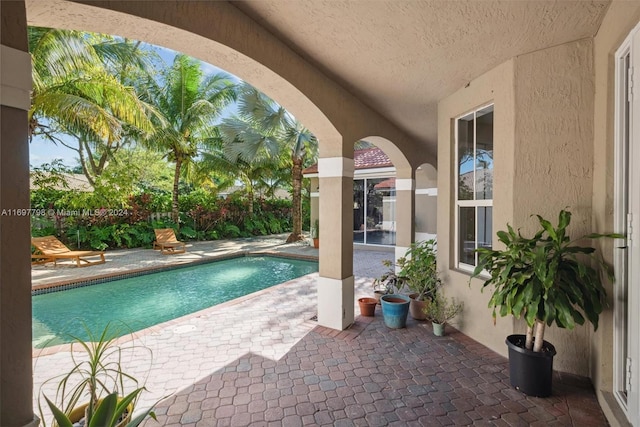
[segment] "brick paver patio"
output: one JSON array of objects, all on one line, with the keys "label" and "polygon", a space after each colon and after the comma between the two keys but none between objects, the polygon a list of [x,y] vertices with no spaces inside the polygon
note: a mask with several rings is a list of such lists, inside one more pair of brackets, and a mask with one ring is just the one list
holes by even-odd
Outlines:
[{"label": "brick paver patio", "polygon": [[[568,375],[556,375],[552,397],[544,399],[528,397],[510,387],[506,359],[451,328],[446,337],[436,338],[423,322],[409,320],[407,329],[393,330],[384,327],[379,307],[374,318],[358,318],[354,326],[342,332],[321,328],[311,319],[316,311],[315,275],[311,275],[137,333],[136,346],[150,348],[154,355],[151,363],[146,352],[136,350],[124,361],[125,369],[139,378],[146,378],[147,392],[140,406],[147,406],[160,399],[157,405],[158,423],[149,419],[144,426],[294,426],[309,425],[358,426],[411,425],[564,426],[602,426],[607,425],[588,380]],[[356,296],[370,296],[372,278],[382,270],[380,260],[391,257],[388,253],[356,251],[354,266],[356,277]],[[70,363],[69,351],[62,348],[55,351],[34,352],[34,388],[37,393],[44,380],[61,371]],[[289,246],[292,252],[308,251],[308,247]],[[137,255],[142,258],[160,256],[148,251]]]},{"label": "brick paver patio", "polygon": [[[341,336],[321,327],[312,329],[280,359],[274,360],[249,352],[163,401],[156,407],[161,426],[386,426],[430,426],[463,425],[494,426],[602,426],[607,425],[588,380],[568,375],[557,375],[554,380],[554,395],[545,399],[528,397],[509,386],[507,360],[450,327],[446,337],[435,337],[425,325],[410,320],[406,329],[392,330],[383,325],[379,307],[373,322],[360,317],[356,324],[361,334]],[[146,426],[157,425],[152,420]]]}]

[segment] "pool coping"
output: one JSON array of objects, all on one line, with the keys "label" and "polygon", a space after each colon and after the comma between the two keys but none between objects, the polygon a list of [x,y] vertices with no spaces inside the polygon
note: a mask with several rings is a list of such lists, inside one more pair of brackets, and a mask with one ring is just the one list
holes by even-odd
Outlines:
[{"label": "pool coping", "polygon": [[[264,250],[257,251],[239,251],[222,255],[213,256],[203,260],[184,261],[169,265],[132,270],[125,272],[107,274],[93,277],[81,281],[75,280],[71,281],[57,282],[39,286],[57,287],[70,286],[76,283],[97,280],[105,280],[101,283],[125,278],[128,273],[132,275],[143,275],[201,264],[205,264],[217,261],[248,256],[258,256],[263,255],[275,257],[312,261],[317,261],[318,257],[305,255],[284,253],[276,251]],[[275,289],[289,285],[299,280],[305,280],[314,275],[318,275],[318,272],[314,272],[234,299],[151,326],[147,328],[124,335],[115,339],[114,344],[118,346],[137,339],[161,329],[164,329],[183,322],[187,320],[209,314],[214,311],[236,305],[255,298]],[[32,359],[58,353],[64,351],[69,352],[73,351],[73,347],[79,348],[79,343],[66,343],[53,346],[41,348],[32,347]],[[309,330],[317,326],[317,322],[308,318],[301,324],[307,324]],[[97,283],[92,283],[84,286],[90,286]]]}]

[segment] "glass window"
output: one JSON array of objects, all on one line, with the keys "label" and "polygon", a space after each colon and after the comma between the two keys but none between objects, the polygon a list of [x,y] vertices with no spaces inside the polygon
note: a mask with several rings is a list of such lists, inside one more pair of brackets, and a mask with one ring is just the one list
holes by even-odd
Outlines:
[{"label": "glass window", "polygon": [[476,249],[481,247],[492,248],[493,167],[493,140],[494,106],[489,105],[457,119],[455,129],[456,151],[456,221],[456,264],[459,268],[468,269],[474,268],[477,263]]},{"label": "glass window", "polygon": [[395,245],[396,230],[395,211],[395,178],[377,178],[375,179],[366,179],[354,180],[354,218],[353,237],[354,243],[377,245]]}]

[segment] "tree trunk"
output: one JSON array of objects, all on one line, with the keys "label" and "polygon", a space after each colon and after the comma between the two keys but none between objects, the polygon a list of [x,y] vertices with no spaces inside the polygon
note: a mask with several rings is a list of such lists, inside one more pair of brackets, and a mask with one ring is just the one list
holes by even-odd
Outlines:
[{"label": "tree trunk", "polygon": [[[528,351],[533,349],[533,326],[529,326],[527,324],[526,338],[525,343],[525,347]],[[535,327],[535,322],[534,325]]]},{"label": "tree trunk", "polygon": [[292,198],[292,210],[293,228],[292,232],[288,237],[286,241],[288,243],[303,240],[302,231],[302,205],[301,201],[302,183],[302,166],[303,158],[299,158],[293,157],[292,176],[293,191]]},{"label": "tree trunk", "polygon": [[254,212],[254,192],[253,183],[251,182],[248,187],[247,200],[248,198],[248,213],[249,217],[252,217]]},{"label": "tree trunk", "polygon": [[173,187],[172,194],[172,218],[175,223],[179,228],[179,212],[178,205],[179,183],[182,160],[179,156],[176,156],[176,163],[175,167]]},{"label": "tree trunk", "polygon": [[538,320],[536,320],[535,338],[534,342],[533,351],[535,352],[539,352],[542,350],[544,338],[545,324],[545,323]]}]

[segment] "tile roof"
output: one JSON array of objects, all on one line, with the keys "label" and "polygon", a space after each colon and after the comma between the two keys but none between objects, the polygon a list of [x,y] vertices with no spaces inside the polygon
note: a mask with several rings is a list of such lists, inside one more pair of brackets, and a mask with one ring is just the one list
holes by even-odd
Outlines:
[{"label": "tile roof", "polygon": [[374,186],[374,189],[395,189],[396,183],[396,179],[395,177],[391,177],[379,183]]},{"label": "tile roof", "polygon": [[[379,148],[374,147],[358,150],[354,150],[354,166],[356,170],[389,167],[393,167],[392,163],[386,154]],[[318,172],[318,165],[317,163],[303,170],[303,174],[313,174]]]}]

